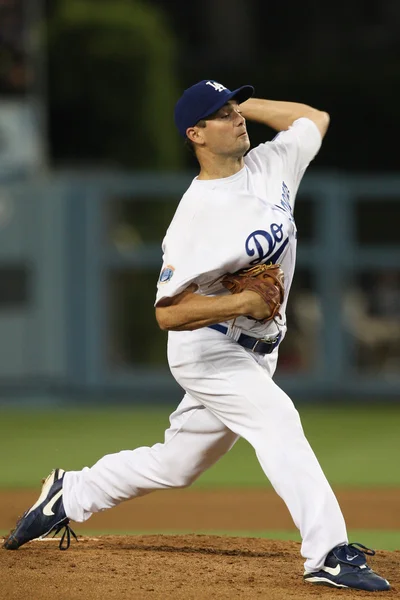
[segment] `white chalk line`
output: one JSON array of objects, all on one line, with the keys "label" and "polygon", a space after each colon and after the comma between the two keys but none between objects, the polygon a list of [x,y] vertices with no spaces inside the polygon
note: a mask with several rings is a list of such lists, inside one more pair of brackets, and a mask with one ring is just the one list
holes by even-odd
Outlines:
[{"label": "white chalk line", "polygon": [[[27,543],[42,542],[55,542],[59,543],[60,542],[60,538],[54,537],[55,538],[52,537],[48,538],[39,538],[32,540]],[[100,541],[100,538],[96,537],[80,536],[82,537],[78,537],[79,541]],[[5,538],[0,538],[0,543],[3,543],[5,540]]]}]

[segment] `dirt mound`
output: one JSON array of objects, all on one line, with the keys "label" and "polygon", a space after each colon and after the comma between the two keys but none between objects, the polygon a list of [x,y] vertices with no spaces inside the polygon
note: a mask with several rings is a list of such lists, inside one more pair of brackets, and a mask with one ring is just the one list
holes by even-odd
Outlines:
[{"label": "dirt mound", "polygon": [[[78,543],[73,542],[67,552],[60,552],[56,540],[33,541],[17,551],[0,551],[0,597],[10,599],[43,600],[55,597],[60,600],[81,600],[170,599],[179,600],[236,599],[301,600],[305,598],[315,599],[366,598],[365,593],[312,586],[302,582],[302,564],[299,543],[250,538],[239,538],[197,535],[166,536],[158,535],[141,536],[107,536],[95,538],[80,538]],[[391,581],[393,590],[385,594],[385,598],[400,597],[400,552],[381,552],[369,560],[370,566]]]}]

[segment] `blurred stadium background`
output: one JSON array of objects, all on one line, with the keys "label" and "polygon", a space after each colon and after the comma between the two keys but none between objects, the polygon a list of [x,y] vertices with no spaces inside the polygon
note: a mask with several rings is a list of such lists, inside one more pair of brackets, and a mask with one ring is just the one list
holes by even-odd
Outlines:
[{"label": "blurred stadium background", "polygon": [[[259,97],[306,102],[331,113],[331,128],[322,149],[302,181],[296,207],[299,244],[298,264],[289,306],[289,331],[282,348],[277,380],[300,409],[308,436],[333,486],[400,488],[398,460],[400,448],[400,172],[397,147],[400,130],[396,94],[400,81],[398,28],[400,5],[396,0],[383,0],[367,9],[361,0],[347,0],[345,7],[329,1],[329,19],[325,8],[310,0],[280,4],[258,0],[175,0],[0,0],[0,427],[0,488],[30,488],[54,466],[78,468],[111,451],[160,441],[170,412],[180,400],[181,392],[168,372],[165,354],[166,334],[157,329],[153,308],[163,233],[197,167],[174,131],[173,105],[185,87],[208,77],[232,87],[252,82]],[[196,485],[209,487],[262,486],[266,484],[251,450],[241,443]],[[273,132],[249,123],[252,145],[273,137]],[[393,540],[384,547],[400,547],[400,521]]]}]

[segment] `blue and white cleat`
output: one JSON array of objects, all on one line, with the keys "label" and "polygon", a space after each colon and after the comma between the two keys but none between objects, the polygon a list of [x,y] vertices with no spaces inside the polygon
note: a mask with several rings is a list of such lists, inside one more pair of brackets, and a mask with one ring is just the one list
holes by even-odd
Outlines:
[{"label": "blue and white cleat", "polygon": [[53,531],[55,535],[65,528],[60,541],[59,548],[63,550],[69,549],[71,534],[77,540],[76,536],[69,526],[69,520],[65,512],[62,499],[63,493],[62,485],[65,471],[61,469],[54,469],[44,482],[42,488],[40,496],[37,501],[31,508],[26,511],[16,524],[16,528],[10,533],[3,544],[3,548],[10,550],[14,550],[31,540],[41,537],[45,537]]},{"label": "blue and white cleat", "polygon": [[383,591],[388,591],[391,589],[388,581],[375,573],[366,563],[366,555],[372,556],[375,555],[375,551],[367,548],[361,544],[357,543],[338,546],[332,549],[327,556],[324,566],[318,571],[304,574],[304,580],[311,583],[339,588],[348,588],[374,592]]}]

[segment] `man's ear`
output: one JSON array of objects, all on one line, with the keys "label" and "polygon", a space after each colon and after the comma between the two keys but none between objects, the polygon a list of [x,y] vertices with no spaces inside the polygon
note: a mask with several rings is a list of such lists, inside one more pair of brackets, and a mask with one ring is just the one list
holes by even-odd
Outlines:
[{"label": "man's ear", "polygon": [[193,143],[198,145],[202,145],[204,144],[203,135],[200,127],[194,126],[195,127],[191,127],[186,130],[186,135],[189,140]]}]

